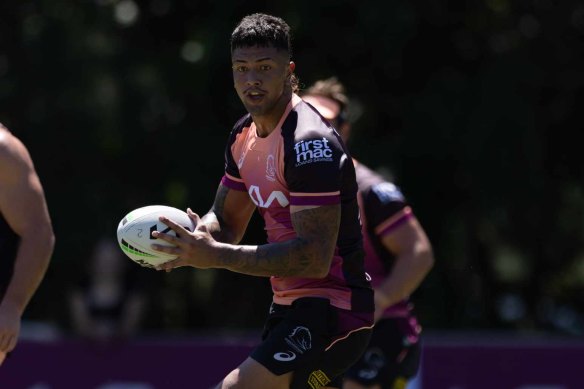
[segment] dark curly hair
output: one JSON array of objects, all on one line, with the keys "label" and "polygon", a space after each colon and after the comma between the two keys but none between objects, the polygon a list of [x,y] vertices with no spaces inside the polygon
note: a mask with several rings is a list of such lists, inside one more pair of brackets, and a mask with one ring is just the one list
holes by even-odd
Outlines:
[{"label": "dark curly hair", "polygon": [[[257,46],[262,47],[272,47],[286,51],[291,59],[292,55],[291,34],[289,25],[282,19],[275,16],[260,13],[256,13],[244,17],[238,24],[232,33],[230,42],[231,54],[235,49],[240,48]],[[294,92],[298,91],[299,82],[295,74],[292,74],[290,81]]]}]

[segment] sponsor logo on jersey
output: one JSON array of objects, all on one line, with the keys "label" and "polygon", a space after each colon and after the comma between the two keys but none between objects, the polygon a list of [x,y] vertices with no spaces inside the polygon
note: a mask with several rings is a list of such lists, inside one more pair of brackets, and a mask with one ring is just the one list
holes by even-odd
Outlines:
[{"label": "sponsor logo on jersey", "polygon": [[266,179],[267,179],[272,182],[276,180],[275,157],[271,154],[267,157],[266,170]]},{"label": "sponsor logo on jersey", "polygon": [[395,201],[403,202],[405,199],[403,195],[399,189],[392,183],[385,182],[373,186],[371,190],[376,194],[382,203],[386,204]]},{"label": "sponsor logo on jersey", "polygon": [[280,191],[275,191],[271,192],[267,199],[264,200],[261,194],[259,186],[253,185],[249,186],[248,194],[256,206],[262,208],[267,208],[271,206],[274,201],[277,201],[281,207],[285,207],[289,205],[289,201],[285,195]]},{"label": "sponsor logo on jersey", "polygon": [[306,140],[295,143],[294,148],[296,155],[296,166],[299,166],[316,162],[331,162],[332,160],[333,152],[329,145],[329,141],[323,137],[322,139]]}]

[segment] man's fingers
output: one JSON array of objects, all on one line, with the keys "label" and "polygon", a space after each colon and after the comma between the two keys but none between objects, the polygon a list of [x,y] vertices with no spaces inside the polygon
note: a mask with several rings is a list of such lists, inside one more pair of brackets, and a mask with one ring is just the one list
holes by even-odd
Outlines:
[{"label": "man's fingers", "polygon": [[[152,244],[151,247],[154,250],[177,256],[181,255],[183,250],[179,247],[175,246],[169,246],[158,244]],[[160,238],[169,242],[174,243],[176,244],[178,240],[176,237],[168,236],[164,235],[166,234],[161,234]],[[154,234],[153,232],[153,236],[155,236]]]},{"label": "man's fingers", "polygon": [[192,220],[195,227],[198,225],[201,219],[198,214],[194,213],[189,207],[187,210],[187,213],[190,219]]},{"label": "man's fingers", "polygon": [[9,348],[10,335],[7,333],[3,333],[0,337],[0,351],[3,352],[7,352],[9,351],[8,346]]},{"label": "man's fingers", "polygon": [[15,348],[17,341],[17,337],[16,335],[12,335],[8,343],[8,347],[6,351],[9,352],[13,351],[14,347]]},{"label": "man's fingers", "polygon": [[[151,235],[152,235],[152,237],[166,241],[175,245],[178,245],[181,239],[176,236],[168,234],[158,231],[153,231]],[[158,246],[162,247],[166,247],[168,246],[155,245]]]},{"label": "man's fingers", "polygon": [[184,261],[180,259],[177,258],[177,259],[166,262],[162,264],[156,266],[155,269],[160,271],[164,270],[168,272],[169,271],[175,268],[185,266]]},{"label": "man's fingers", "polygon": [[172,229],[172,230],[176,232],[176,234],[180,236],[180,234],[188,234],[189,231],[188,231],[182,226],[178,224],[171,219],[168,218],[164,216],[160,216],[159,219],[162,222]]}]

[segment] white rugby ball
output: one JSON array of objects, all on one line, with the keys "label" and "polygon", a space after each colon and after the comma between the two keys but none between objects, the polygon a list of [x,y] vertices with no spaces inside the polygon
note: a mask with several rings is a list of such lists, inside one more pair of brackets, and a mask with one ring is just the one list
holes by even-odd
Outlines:
[{"label": "white rugby ball", "polygon": [[176,256],[151,249],[151,245],[155,243],[164,246],[174,246],[163,240],[155,238],[151,235],[153,231],[158,231],[170,234],[176,236],[175,232],[159,220],[159,216],[164,216],[172,220],[189,231],[194,231],[194,226],[192,221],[188,216],[186,212],[173,207],[161,205],[152,205],[136,209],[127,214],[120,222],[117,229],[117,240],[123,252],[131,259],[142,266],[151,268],[177,258]]}]

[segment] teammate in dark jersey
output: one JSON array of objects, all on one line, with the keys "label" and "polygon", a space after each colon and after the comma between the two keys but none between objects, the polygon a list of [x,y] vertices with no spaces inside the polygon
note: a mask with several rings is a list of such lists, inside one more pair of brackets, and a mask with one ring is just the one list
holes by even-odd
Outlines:
[{"label": "teammate in dark jersey", "polygon": [[6,354],[14,349],[18,339],[22,314],[45,274],[54,245],[54,235],[42,187],[26,147],[4,127],[0,123],[0,302],[0,365]]},{"label": "teammate in dark jersey", "polygon": [[[430,243],[424,231],[398,188],[359,162],[354,161],[359,189],[359,197],[366,254],[365,267],[371,278],[375,292],[376,322],[370,344],[358,363],[345,374],[344,389],[368,388],[373,389],[402,389],[418,370],[420,355],[419,335],[421,330],[408,297],[418,286],[432,267],[434,261]],[[348,99],[341,84],[334,78],[319,81],[305,91],[302,98],[313,106],[337,128],[346,143],[350,133],[350,124],[347,118]]]},{"label": "teammate in dark jersey", "polygon": [[[270,277],[274,295],[262,341],[249,357],[219,384],[218,388],[311,388],[340,387],[340,376],[362,353],[369,340],[374,313],[373,294],[363,266],[362,236],[358,213],[357,188],[354,166],[341,138],[325,119],[295,94],[297,86],[291,54],[289,26],[281,19],[260,13],[244,17],[231,36],[232,65],[235,88],[248,113],[236,123],[229,137],[225,153],[226,167],[212,209],[202,218],[188,210],[190,216],[198,225],[192,234],[165,217],[160,219],[177,232],[180,239],[156,231],[152,235],[175,244],[176,249],[154,245],[154,249],[178,255],[178,259],[158,268],[166,270],[181,266],[204,268],[220,268],[251,275]],[[238,245],[256,207],[264,219],[269,243],[258,246]]]}]

